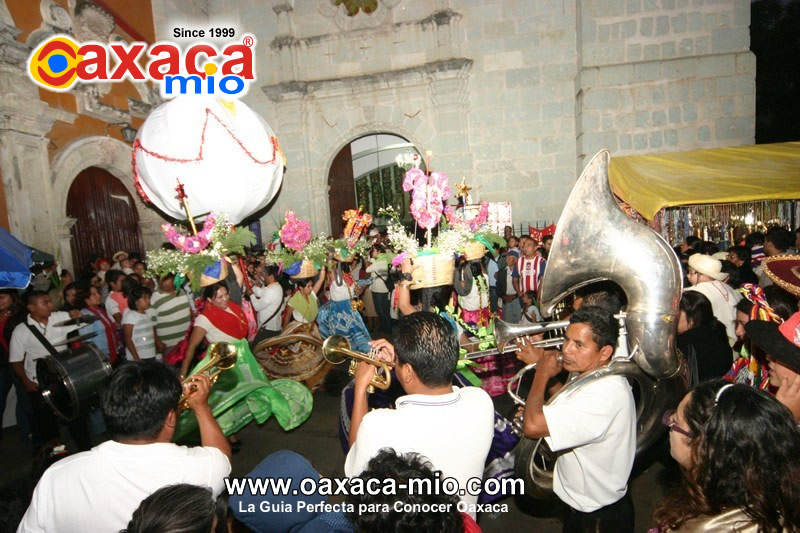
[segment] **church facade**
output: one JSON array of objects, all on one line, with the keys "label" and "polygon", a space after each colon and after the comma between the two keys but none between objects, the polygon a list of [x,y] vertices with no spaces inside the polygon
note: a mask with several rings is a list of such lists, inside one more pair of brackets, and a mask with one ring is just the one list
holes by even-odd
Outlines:
[{"label": "church facade", "polygon": [[75,0],[0,1],[0,160],[5,208],[0,219],[16,236],[35,247],[58,252],[66,267],[72,262],[75,217],[69,214],[66,199],[76,177],[87,167],[102,168],[125,185],[137,214],[144,249],[159,245],[161,216],[134,194],[130,165],[130,146],[119,133],[121,122],[136,129],[159,99],[150,86],[126,82],[112,87],[82,86],[69,93],[55,95],[36,90],[25,75],[25,61],[32,47],[52,33],[92,34],[96,39],[167,40],[188,44],[192,39],[173,39],[175,28],[233,28],[237,35],[252,34],[256,39],[257,79],[243,100],[273,126],[288,161],[281,193],[261,219],[264,234],[270,234],[286,209],[311,220],[313,231],[329,231],[332,215],[329,199],[336,182],[329,177],[333,160],[346,145],[367,134],[390,133],[410,141],[421,153],[432,152],[431,168],[447,172],[452,185],[464,178],[473,187],[474,200],[511,201],[515,223],[556,220],[578,174],[591,156],[605,147],[613,156],[753,144],[755,119],[755,57],[749,50],[749,0],[355,0],[154,0],[143,9],[130,9],[131,2]]}]

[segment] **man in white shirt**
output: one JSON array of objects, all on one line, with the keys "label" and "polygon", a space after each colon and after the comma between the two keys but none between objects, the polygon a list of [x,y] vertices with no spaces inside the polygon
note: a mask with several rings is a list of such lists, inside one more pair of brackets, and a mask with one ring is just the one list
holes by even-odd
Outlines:
[{"label": "man in white shirt", "polygon": [[454,477],[465,494],[460,499],[467,504],[465,512],[475,517],[477,494],[468,493],[468,479],[482,479],[484,467],[494,433],[494,411],[492,401],[486,392],[476,387],[453,388],[452,382],[459,355],[458,341],[451,325],[442,317],[433,313],[420,311],[401,318],[396,329],[394,346],[384,339],[370,343],[379,350],[379,356],[393,362],[396,375],[406,394],[396,400],[396,409],[378,409],[367,413],[367,389],[375,372],[375,366],[364,362],[359,363],[355,377],[354,401],[349,438],[351,447],[346,459],[345,474],[349,477],[356,477],[366,468],[367,464],[382,448],[389,447],[400,453],[415,452],[425,456],[437,470],[441,470],[443,478]]},{"label": "man in white shirt", "polygon": [[257,313],[259,328],[257,335],[253,342],[253,347],[265,339],[280,335],[281,331],[282,313],[284,306],[284,296],[283,289],[279,281],[279,267],[275,265],[267,265],[264,269],[263,273],[266,284],[264,288],[257,276],[255,281],[256,285],[252,287],[251,301],[253,308]]},{"label": "man in white shirt", "polygon": [[[123,365],[114,372],[103,394],[102,408],[106,426],[114,438],[90,450],[63,459],[46,470],[34,491],[31,503],[18,528],[18,533],[39,532],[118,531],[125,527],[142,500],[160,488],[170,484],[185,483],[210,487],[216,497],[224,489],[224,478],[230,474],[230,447],[212,414],[207,401],[210,388],[208,377],[204,375],[192,376],[191,382],[182,387],[174,372],[162,363],[155,361],[142,361]],[[182,392],[186,393],[189,406],[197,417],[202,445],[198,447],[179,446],[170,442],[175,430],[178,404]]]},{"label": "man in white shirt", "polygon": [[736,324],[736,306],[743,296],[723,281],[728,276],[721,271],[722,266],[720,261],[704,254],[694,254],[689,257],[687,277],[692,286],[685,289],[698,291],[706,296],[711,303],[714,316],[725,326],[727,336],[731,347],[736,343],[737,337],[735,332]]},{"label": "man in white shirt", "polygon": [[555,463],[553,487],[556,495],[571,508],[564,525],[564,532],[596,531],[633,532],[634,512],[627,485],[636,452],[636,411],[630,386],[625,377],[612,375],[599,378],[567,394],[556,397],[550,404],[545,405],[545,392],[550,381],[564,369],[580,376],[608,364],[614,352],[618,337],[618,325],[610,311],[604,308],[584,305],[571,316],[563,347],[563,367],[554,351],[545,351],[538,356],[536,372],[523,412],[523,431],[527,438],[544,438],[553,452],[561,452]]},{"label": "man in white shirt", "polygon": [[[64,350],[65,346],[53,347],[66,341],[67,334],[77,329],[78,325],[60,326],[54,325],[81,316],[80,311],[62,312],[52,312],[52,300],[46,291],[32,290],[25,294],[25,302],[29,314],[24,322],[15,326],[9,345],[9,360],[14,371],[27,391],[33,412],[32,429],[32,442],[35,449],[58,436],[58,424],[52,410],[45,402],[40,391],[36,371],[36,360],[52,355],[56,350]],[[70,426],[70,433],[80,449],[88,449],[91,445],[90,438],[84,421]],[[45,339],[45,344],[38,338],[37,333]]]}]

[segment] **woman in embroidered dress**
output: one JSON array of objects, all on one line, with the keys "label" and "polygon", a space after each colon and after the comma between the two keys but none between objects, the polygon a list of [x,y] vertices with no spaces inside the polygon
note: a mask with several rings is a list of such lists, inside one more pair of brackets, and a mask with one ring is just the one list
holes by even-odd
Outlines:
[{"label": "woman in embroidered dress", "polygon": [[102,305],[101,292],[94,286],[80,288],[76,297],[76,303],[79,307],[82,314],[96,317],[98,320],[88,326],[84,326],[83,331],[97,334],[91,340],[113,365],[116,361],[120,346],[120,341],[114,319],[110,317]]},{"label": "woman in embroidered dress", "polygon": [[330,300],[320,308],[317,320],[320,332],[323,338],[336,334],[344,335],[349,341],[353,351],[365,353],[370,351],[369,342],[371,338],[361,315],[353,306],[353,302],[356,302],[361,290],[349,272],[349,264],[340,262],[341,274],[337,275],[337,271],[331,270],[328,275],[330,294]]},{"label": "woman in embroidered dress", "polygon": [[248,331],[248,320],[240,306],[231,301],[225,281],[206,286],[203,292],[204,305],[195,320],[193,329],[189,337],[186,355],[181,366],[181,376],[187,375],[197,349],[205,338],[209,343],[222,342],[233,342],[247,337]]},{"label": "woman in embroidered dress", "polygon": [[800,507],[796,504],[800,490],[800,430],[788,409],[761,391],[745,385],[727,383],[722,379],[700,384],[683,398],[676,411],[668,411],[664,416],[664,424],[670,428],[670,452],[682,469],[684,486],[658,506],[654,515],[657,525],[650,533],[704,531],[772,532],[800,530]]}]

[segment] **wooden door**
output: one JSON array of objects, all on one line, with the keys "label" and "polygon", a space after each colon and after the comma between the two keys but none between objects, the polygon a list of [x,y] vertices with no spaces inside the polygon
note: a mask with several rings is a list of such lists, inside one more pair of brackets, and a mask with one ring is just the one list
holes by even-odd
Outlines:
[{"label": "wooden door", "polygon": [[333,161],[329,173],[328,183],[330,187],[329,192],[329,202],[331,222],[331,233],[334,238],[342,237],[344,226],[342,215],[346,210],[356,208],[355,189],[351,148],[349,143],[337,155]]},{"label": "wooden door", "polygon": [[97,256],[109,257],[117,251],[136,252],[142,254],[143,250],[138,214],[133,199],[123,184],[109,172],[96,167],[90,167],[79,173],[69,189],[67,201],[67,215],[78,220],[71,229],[71,243],[74,265],[77,272],[81,272],[89,260]]}]

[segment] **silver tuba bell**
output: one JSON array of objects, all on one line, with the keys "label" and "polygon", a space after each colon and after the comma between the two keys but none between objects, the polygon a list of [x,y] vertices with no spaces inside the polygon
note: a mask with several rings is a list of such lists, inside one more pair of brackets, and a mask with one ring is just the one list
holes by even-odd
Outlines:
[{"label": "silver tuba bell", "polygon": [[[603,280],[609,280],[619,285],[625,293],[628,301],[625,319],[629,357],[615,357],[605,366],[568,382],[548,403],[560,395],[569,395],[587,383],[608,375],[623,375],[634,384],[637,415],[637,454],[651,445],[664,430],[659,421],[664,410],[675,407],[687,390],[687,377],[683,363],[676,348],[676,327],[682,280],[678,258],[666,241],[648,227],[631,219],[619,208],[608,183],[609,152],[603,150],[593,157],[574,186],[559,220],[540,288],[540,300],[543,314],[549,315],[557,303],[578,288]],[[517,475],[525,479],[528,493],[536,497],[548,496],[552,490],[555,456],[543,439],[522,438],[515,451]]]}]

